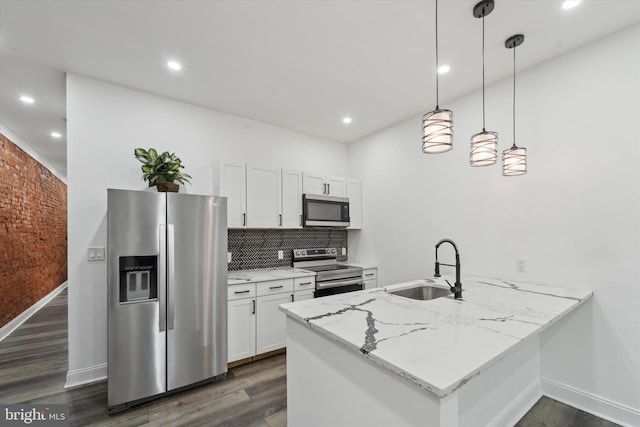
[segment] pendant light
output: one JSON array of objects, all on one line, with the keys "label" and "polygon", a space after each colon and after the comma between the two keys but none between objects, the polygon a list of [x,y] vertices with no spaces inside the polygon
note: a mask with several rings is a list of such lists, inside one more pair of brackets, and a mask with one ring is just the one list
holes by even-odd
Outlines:
[{"label": "pendant light", "polygon": [[470,165],[475,167],[480,166],[487,166],[496,164],[498,135],[496,132],[486,131],[485,126],[485,31],[484,18],[492,12],[494,8],[494,0],[483,0],[475,5],[473,12],[473,16],[477,18],[482,18],[482,111],[483,123],[482,132],[476,134],[471,137],[470,160]]},{"label": "pendant light", "polygon": [[453,130],[452,111],[439,108],[438,75],[438,70],[439,66],[438,59],[438,1],[436,0],[435,4],[436,56],[436,106],[434,110],[424,115],[422,121],[422,152],[429,154],[443,153],[452,149],[453,135]]},{"label": "pendant light", "polygon": [[512,147],[502,152],[502,172],[503,176],[515,176],[525,174],[527,171],[526,148],[517,146],[515,137],[516,133],[515,128],[515,93],[516,85],[515,78],[516,74],[515,61],[515,48],[524,42],[524,35],[520,34],[516,34],[505,41],[505,47],[509,49],[513,49],[513,143]]}]

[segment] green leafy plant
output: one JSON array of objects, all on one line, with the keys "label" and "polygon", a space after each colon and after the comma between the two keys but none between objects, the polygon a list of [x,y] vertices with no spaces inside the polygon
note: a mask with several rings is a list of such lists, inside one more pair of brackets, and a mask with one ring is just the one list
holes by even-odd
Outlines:
[{"label": "green leafy plant", "polygon": [[190,181],[191,176],[179,170],[184,168],[180,159],[173,153],[166,151],[160,154],[153,148],[147,150],[140,148],[135,148],[134,153],[135,157],[143,164],[141,168],[144,180],[149,182],[149,187],[153,187],[158,183],[173,183],[177,182],[183,184]]}]

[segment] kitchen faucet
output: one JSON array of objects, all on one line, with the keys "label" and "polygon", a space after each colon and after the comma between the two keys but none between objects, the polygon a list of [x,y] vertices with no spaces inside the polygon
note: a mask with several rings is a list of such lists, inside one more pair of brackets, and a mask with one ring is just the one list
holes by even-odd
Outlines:
[{"label": "kitchen faucet", "polygon": [[441,277],[440,272],[440,264],[438,260],[438,250],[441,244],[446,243],[450,243],[453,247],[455,251],[455,265],[441,263],[445,266],[455,267],[456,277],[455,286],[451,286],[451,284],[447,281],[449,285],[451,290],[454,294],[455,299],[462,299],[462,285],[460,281],[460,262],[459,253],[456,244],[452,240],[448,239],[442,239],[436,244],[435,249],[435,277]]}]

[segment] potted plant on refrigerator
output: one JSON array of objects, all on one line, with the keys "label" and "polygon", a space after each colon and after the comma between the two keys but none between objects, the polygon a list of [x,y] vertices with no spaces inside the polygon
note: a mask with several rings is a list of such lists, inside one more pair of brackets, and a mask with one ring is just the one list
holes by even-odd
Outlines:
[{"label": "potted plant on refrigerator", "polygon": [[173,153],[166,151],[160,154],[153,148],[146,150],[142,148],[135,148],[134,153],[135,157],[143,164],[141,168],[143,175],[143,179],[149,183],[149,187],[156,186],[157,190],[161,192],[178,192],[179,188],[178,183],[183,184],[190,181],[191,176],[181,171],[184,167],[180,159]]}]

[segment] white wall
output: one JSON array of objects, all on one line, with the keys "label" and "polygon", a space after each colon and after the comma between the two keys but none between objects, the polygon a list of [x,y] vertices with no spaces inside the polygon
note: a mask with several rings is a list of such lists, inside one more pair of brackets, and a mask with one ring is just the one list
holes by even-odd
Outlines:
[{"label": "white wall", "polygon": [[[502,177],[500,167],[472,168],[468,165],[469,138],[482,129],[480,91],[441,106],[454,111],[455,148],[446,154],[426,155],[420,153],[420,115],[349,145],[350,174],[363,178],[363,231],[350,234],[350,255],[362,261],[379,265],[378,282],[383,285],[433,275],[434,245],[441,238],[450,237],[460,246],[462,274],[473,274],[595,290],[595,297],[588,316],[582,315],[565,323],[560,332],[543,336],[542,376],[565,386],[571,391],[616,404],[640,417],[640,272],[640,53],[640,26],[634,27],[517,75],[517,144],[528,149],[529,174],[518,177]],[[487,129],[500,133],[499,151],[512,145],[511,84],[510,78],[487,88]],[[518,257],[527,260],[527,273],[515,272]],[[443,246],[440,261],[452,260],[452,252]],[[526,56],[526,43],[519,48],[518,57]],[[426,104],[425,112],[434,106]]]},{"label": "white wall", "polygon": [[140,163],[132,156],[135,147],[174,151],[183,161],[186,170],[194,179],[184,190],[194,194],[212,194],[213,180],[212,164],[215,159],[242,159],[255,164],[347,176],[347,149],[344,144],[320,139],[284,129],[178,102],[75,75],[67,75],[67,141],[69,223],[68,227],[69,267],[69,368],[67,387],[103,378],[106,374],[106,264],[86,262],[86,249],[90,246],[106,246],[106,188],[144,189],[147,185],[141,180]]}]

